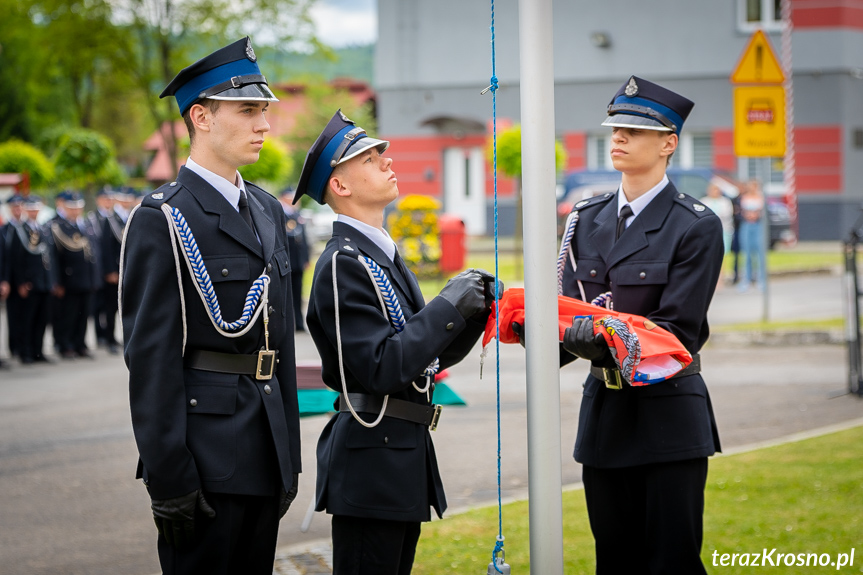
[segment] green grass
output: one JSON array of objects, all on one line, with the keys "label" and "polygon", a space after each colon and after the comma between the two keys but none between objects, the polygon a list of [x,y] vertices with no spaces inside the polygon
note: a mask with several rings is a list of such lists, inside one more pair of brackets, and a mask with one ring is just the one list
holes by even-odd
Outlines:
[{"label": "green grass", "polygon": [[[726,553],[761,553],[776,548],[776,553],[829,553],[832,559],[855,548],[855,565],[840,572],[863,572],[863,468],[860,464],[862,427],[812,439],[732,456],[711,459],[706,494],[704,541],[702,556],[708,571],[727,575],[751,573],[760,568],[748,566],[713,566],[713,552],[717,551],[717,561]],[[415,575],[485,573],[497,534],[497,507],[489,507],[424,525],[413,571]],[[566,575],[592,573],[594,569],[593,546],[582,490],[563,493],[563,538]],[[519,502],[504,506],[503,513],[506,559],[514,574],[529,574],[528,502]],[[769,571],[784,574],[835,571],[836,567],[772,567]],[[620,543],[625,547],[625,535]]]}]

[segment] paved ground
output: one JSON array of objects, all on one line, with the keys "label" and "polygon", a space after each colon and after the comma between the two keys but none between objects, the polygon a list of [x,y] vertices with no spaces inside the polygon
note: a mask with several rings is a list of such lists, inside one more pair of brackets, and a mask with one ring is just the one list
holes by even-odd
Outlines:
[{"label": "paved ground", "polygon": [[[154,531],[145,490],[133,477],[136,453],[129,420],[125,369],[121,359],[99,352],[96,360],[0,371],[0,569],[7,574],[148,574],[158,572]],[[709,345],[703,352],[704,373],[709,385],[724,446],[732,448],[863,417],[863,400],[844,394],[846,386],[845,349],[841,346],[775,347],[731,346]],[[469,406],[447,408],[434,438],[452,512],[496,499],[494,355],[486,359],[485,379],[479,380],[479,348],[451,372],[450,385],[467,400]],[[329,522],[325,515],[315,514],[307,533],[299,531],[314,491],[314,446],[327,417],[321,416],[302,420],[304,472],[301,477],[300,495],[281,526],[278,573],[327,573]],[[523,497],[527,487],[524,351],[517,346],[503,346],[501,387],[504,497]],[[778,317],[835,317],[842,314],[841,282],[839,276],[812,276],[771,282],[771,308]],[[571,458],[585,366],[576,362],[560,372],[562,462],[564,483],[578,482],[581,471]],[[713,325],[759,318],[761,301],[758,291],[741,295],[725,288],[718,293],[710,315]],[[317,359],[309,337],[298,337],[298,359]]]}]

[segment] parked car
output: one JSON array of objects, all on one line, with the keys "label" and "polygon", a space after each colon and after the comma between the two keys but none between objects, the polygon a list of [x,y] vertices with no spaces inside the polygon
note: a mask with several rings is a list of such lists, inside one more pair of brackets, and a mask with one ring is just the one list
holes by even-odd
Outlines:
[{"label": "parked car", "polygon": [[[567,174],[564,180],[565,191],[557,206],[558,235],[562,235],[565,222],[575,203],[597,195],[617,191],[620,181],[620,172],[613,170],[591,170],[589,171],[574,171]],[[720,188],[725,196],[732,199],[739,195],[742,182],[725,172],[706,168],[693,168],[687,169],[671,167],[667,171],[668,177],[678,190],[695,198],[705,197],[709,184],[715,184]],[[794,244],[796,237],[791,227],[790,214],[783,196],[779,195],[766,195],[768,211],[771,249],[778,243]]]}]

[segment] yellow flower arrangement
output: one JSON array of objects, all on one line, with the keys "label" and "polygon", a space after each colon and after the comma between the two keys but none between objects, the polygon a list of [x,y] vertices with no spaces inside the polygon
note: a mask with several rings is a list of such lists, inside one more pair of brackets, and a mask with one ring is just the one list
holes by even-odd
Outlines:
[{"label": "yellow flower arrangement", "polygon": [[407,265],[421,278],[438,276],[441,253],[437,213],[441,208],[440,202],[428,196],[418,195],[407,195],[398,202],[396,209],[387,218],[389,233],[398,246],[400,255]]}]

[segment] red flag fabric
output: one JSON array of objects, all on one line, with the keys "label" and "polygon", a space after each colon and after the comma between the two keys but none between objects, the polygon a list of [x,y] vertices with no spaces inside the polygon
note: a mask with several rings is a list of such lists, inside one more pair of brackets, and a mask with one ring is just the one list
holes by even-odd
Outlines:
[{"label": "red flag fabric", "polygon": [[[625,380],[634,386],[650,385],[667,380],[691,363],[692,356],[674,335],[642,316],[617,312],[564,296],[558,296],[559,340],[563,339],[566,328],[571,327],[573,317],[584,316],[592,318],[595,333],[601,333],[612,352],[613,357]],[[524,325],[524,288],[510,288],[505,291],[501,300],[494,305],[486,326],[483,341],[484,348],[496,335],[496,315],[500,309],[500,343],[518,343],[519,339],[512,329],[513,321]]]}]

